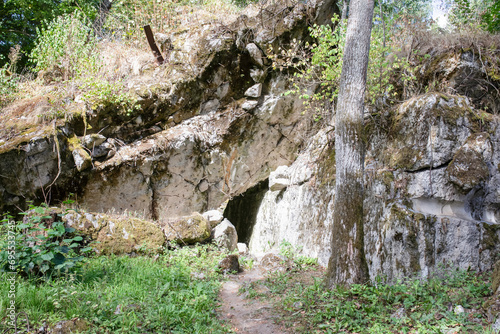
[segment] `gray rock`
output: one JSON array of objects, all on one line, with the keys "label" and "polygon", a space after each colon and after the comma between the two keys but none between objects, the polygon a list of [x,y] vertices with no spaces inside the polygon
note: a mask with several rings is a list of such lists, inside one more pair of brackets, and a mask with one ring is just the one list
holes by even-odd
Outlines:
[{"label": "gray rock", "polygon": [[105,142],[107,138],[100,134],[91,134],[84,136],[81,140],[82,144],[89,149],[91,149],[96,146],[98,146]]},{"label": "gray rock", "polygon": [[257,98],[261,96],[262,89],[262,85],[261,83],[257,83],[249,88],[245,91],[244,95],[250,97]]},{"label": "gray rock", "polygon": [[78,318],[74,318],[72,319],[58,322],[52,329],[51,332],[53,334],[68,334],[78,332],[83,332],[88,330],[92,327],[91,326],[88,321]]},{"label": "gray rock", "polygon": [[450,180],[452,182],[467,192],[482,182],[486,181],[489,176],[489,169],[486,162],[490,160],[492,151],[489,136],[487,133],[477,133],[470,136],[467,141],[457,152],[453,158],[452,162],[448,166],[446,170],[447,176]]},{"label": "gray rock", "polygon": [[206,240],[210,237],[210,226],[207,220],[200,213],[194,213],[188,216],[181,217],[176,219],[172,219],[166,222],[163,227],[167,241],[174,241],[180,244],[192,244],[202,242]]},{"label": "gray rock", "polygon": [[265,268],[270,270],[273,269],[283,268],[286,264],[286,259],[282,256],[272,252],[264,255],[260,261],[260,265]]},{"label": "gray rock", "polygon": [[220,104],[220,101],[216,99],[211,99],[213,100],[210,100],[201,105],[200,110],[200,114],[204,114],[215,111],[219,108]]},{"label": "gray rock", "polygon": [[257,68],[254,68],[250,70],[250,75],[253,80],[257,83],[263,83],[265,80],[267,76],[267,72],[265,70]]},{"label": "gray rock", "polygon": [[279,166],[275,171],[270,173],[269,180],[269,189],[272,191],[278,191],[283,189],[289,186],[290,182],[290,177],[289,173],[288,168],[287,166]]},{"label": "gray rock", "polygon": [[258,101],[248,100],[242,104],[242,109],[248,111],[253,109],[258,105]]},{"label": "gray rock", "polygon": [[233,224],[226,219],[224,219],[221,223],[216,226],[214,230],[214,242],[221,247],[227,248],[230,252],[237,248],[238,238],[236,229]]},{"label": "gray rock", "polygon": [[402,308],[398,308],[392,315],[391,313],[391,318],[400,319],[402,319],[406,314],[405,309],[401,307]]},{"label": "gray rock", "polygon": [[264,65],[263,53],[257,45],[253,43],[250,43],[246,45],[246,49],[249,53],[252,59],[257,65],[262,66]]},{"label": "gray rock", "polygon": [[494,334],[495,333],[500,332],[500,317],[498,318],[497,318],[495,322],[492,326],[491,328]]},{"label": "gray rock", "polygon": [[102,144],[98,146],[94,147],[90,149],[92,158],[98,158],[106,156],[108,156],[108,153],[113,149],[113,145],[110,144],[105,142],[105,143]]},{"label": "gray rock", "polygon": [[212,228],[216,227],[219,223],[221,223],[224,218],[222,213],[218,210],[209,210],[211,211],[204,212],[202,215],[209,223]]},{"label": "gray rock", "polygon": [[240,271],[239,261],[238,259],[238,255],[232,254],[227,256],[224,259],[219,262],[218,267],[219,269],[225,273],[236,273]]},{"label": "gray rock", "polygon": [[80,146],[78,146],[72,151],[73,159],[74,157],[74,162],[78,171],[82,171],[89,168],[92,165],[91,158],[88,152]]},{"label": "gray rock", "polygon": [[[390,280],[414,274],[426,277],[436,271],[438,263],[449,263],[461,269],[487,270],[491,268],[500,249],[497,243],[488,243],[488,240],[498,240],[500,232],[496,227],[500,222],[498,207],[500,200],[500,175],[496,168],[500,163],[500,151],[496,147],[500,134],[500,129],[493,123],[484,123],[481,128],[475,128],[474,113],[463,97],[436,94],[432,93],[419,96],[400,105],[396,122],[391,136],[374,134],[366,153],[365,224],[365,248],[370,276],[385,275]],[[327,265],[331,250],[331,226],[333,211],[335,166],[327,146],[327,135],[320,132],[289,167],[290,184],[277,192],[269,191],[263,196],[249,243],[251,253],[260,253],[285,239],[293,245],[302,247],[301,254],[317,258],[320,265]],[[451,180],[449,168],[460,161],[463,174],[457,174],[463,181]],[[484,172],[478,177],[467,172],[470,164],[481,163],[481,168],[470,168]],[[474,152],[475,159],[460,158],[459,151]],[[270,176],[270,185],[275,184]],[[322,155],[326,158],[318,159]]]},{"label": "gray rock", "polygon": [[240,255],[244,255],[248,254],[248,246],[244,243],[237,243],[237,245],[238,251]]}]

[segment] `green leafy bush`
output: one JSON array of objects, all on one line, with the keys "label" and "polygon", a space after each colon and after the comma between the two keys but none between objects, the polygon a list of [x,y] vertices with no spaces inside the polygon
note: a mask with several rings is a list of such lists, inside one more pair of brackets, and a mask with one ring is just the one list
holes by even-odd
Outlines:
[{"label": "green leafy bush", "polygon": [[63,80],[68,80],[85,72],[93,70],[98,66],[98,58],[95,51],[97,41],[92,31],[90,22],[81,11],[75,11],[74,13],[62,15],[56,18],[45,27],[37,32],[38,36],[35,47],[32,51],[30,57],[35,66],[35,71],[62,71]]},{"label": "green leafy bush", "polygon": [[[0,271],[13,271],[11,260],[15,261],[15,270],[23,275],[52,276],[67,272],[79,266],[84,260],[84,254],[91,251],[91,247],[86,246],[82,236],[77,235],[74,228],[66,228],[63,222],[57,221],[54,216],[47,215],[47,206],[31,206],[25,219],[16,223],[16,231],[7,235],[0,242]],[[13,218],[9,216],[1,221],[5,226]]]},{"label": "green leafy bush", "polygon": [[[314,26],[310,28],[310,35],[317,41],[311,45],[307,43],[303,46],[298,42],[294,40],[287,51],[281,50],[276,55],[269,51],[275,69],[294,71],[292,83],[293,87],[287,94],[298,94],[305,102],[306,106],[310,106],[314,103],[319,105],[315,111],[321,110],[325,103],[333,103],[337,96],[342,68],[346,29],[345,22],[341,22],[336,14],[332,19],[332,25]],[[393,77],[402,83],[405,90],[402,94],[407,95],[406,88],[411,81],[415,79],[406,55],[404,55],[401,46],[408,37],[404,35],[401,21],[409,20],[407,17],[397,16],[393,18],[385,18],[380,14],[375,20],[375,24],[372,31],[367,79],[367,88],[366,97],[371,103],[375,103],[378,99],[391,100],[396,96]],[[401,27],[391,31],[385,28],[385,25]]]},{"label": "green leafy bush", "polygon": [[500,32],[500,0],[495,0],[495,1],[482,15],[482,20],[486,30],[490,32],[491,33]]}]

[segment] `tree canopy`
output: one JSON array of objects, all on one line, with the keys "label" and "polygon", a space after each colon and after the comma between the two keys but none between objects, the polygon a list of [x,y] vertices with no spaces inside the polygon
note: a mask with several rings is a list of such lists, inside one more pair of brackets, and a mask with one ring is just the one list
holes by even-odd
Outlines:
[{"label": "tree canopy", "polygon": [[19,62],[22,68],[25,64],[27,60],[26,56],[35,45],[37,30],[58,16],[64,13],[70,13],[79,8],[91,19],[96,16],[99,0],[0,0],[0,66],[3,66],[8,60],[8,56],[11,48],[19,44],[22,56]]}]

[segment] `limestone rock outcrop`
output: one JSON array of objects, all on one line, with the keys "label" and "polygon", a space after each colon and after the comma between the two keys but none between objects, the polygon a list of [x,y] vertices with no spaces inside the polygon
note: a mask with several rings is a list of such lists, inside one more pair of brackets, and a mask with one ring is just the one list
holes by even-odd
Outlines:
[{"label": "limestone rock outcrop", "polygon": [[[474,108],[465,97],[432,93],[416,97],[402,104],[392,113],[385,114],[390,125],[386,130],[377,127],[371,134],[366,155],[365,195],[365,250],[371,278],[384,274],[389,279],[417,273],[425,277],[442,265],[451,265],[465,269],[486,270],[492,267],[500,250],[499,189],[500,133],[497,123],[491,115]],[[285,190],[270,190],[265,194],[259,209],[249,246],[252,252],[262,252],[272,245],[278,245],[283,239],[302,248],[303,254],[318,258],[320,264],[326,265],[335,245],[331,245],[331,234],[335,185],[334,151],[328,147],[327,131],[321,131],[313,139],[308,147],[287,170],[291,178]],[[372,124],[367,124],[368,131],[372,131]]]},{"label": "limestone rock outcrop", "polygon": [[[100,241],[99,251],[103,253],[128,253],[144,248],[159,249],[166,240],[186,244],[208,241],[213,228],[219,225],[216,241],[234,251],[238,240],[228,235],[228,229],[250,248],[250,252],[264,254],[285,240],[324,266],[335,248],[331,243],[335,181],[334,123],[329,113],[319,122],[315,122],[313,113],[304,112],[303,103],[298,96],[283,93],[290,89],[290,73],[273,69],[266,54],[293,40],[308,40],[308,22],[327,23],[335,7],[332,0],[312,0],[289,7],[270,6],[257,17],[242,16],[230,25],[178,32],[168,37],[173,47],[164,66],[134,69],[125,83],[136,100],[138,109],[130,113],[120,112],[111,104],[100,101],[87,106],[76,98],[71,102],[76,111],[72,120],[55,122],[6,142],[0,142],[0,209],[5,210],[25,205],[28,199],[62,200],[69,192],[77,194],[79,204],[94,213],[69,212],[64,218],[66,223]],[[383,274],[389,280],[416,273],[425,278],[442,265],[479,270],[491,269],[500,254],[500,133],[496,93],[467,81],[467,75],[482,80],[488,75],[469,51],[446,52],[416,69],[415,75],[428,92],[389,106],[372,106],[366,110],[365,213],[364,237],[366,257],[371,279]],[[34,108],[47,108],[48,101],[32,102]],[[221,222],[225,216],[234,227]],[[500,83],[489,78],[496,90]],[[126,218],[127,213],[144,219]],[[119,219],[108,211],[123,215]]]}]

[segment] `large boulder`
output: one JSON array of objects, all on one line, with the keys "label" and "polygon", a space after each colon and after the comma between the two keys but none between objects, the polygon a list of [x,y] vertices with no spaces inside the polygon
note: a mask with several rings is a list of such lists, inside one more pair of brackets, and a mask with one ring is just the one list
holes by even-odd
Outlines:
[{"label": "large boulder", "polygon": [[238,242],[238,238],[236,229],[232,223],[228,219],[224,219],[221,223],[214,228],[214,242],[220,247],[226,248],[230,251],[236,250]]},{"label": "large boulder", "polygon": [[163,227],[166,238],[169,241],[174,241],[180,244],[192,244],[205,241],[210,238],[211,232],[209,223],[205,217],[198,213],[194,213],[190,215],[170,220],[165,223]]},{"label": "large boulder", "polygon": [[98,213],[78,212],[71,210],[62,216],[62,221],[69,227],[73,227],[82,234],[87,236],[92,240],[97,242],[93,246],[99,253],[106,254],[125,254],[135,252],[158,252],[165,243],[165,237],[160,227],[152,222],[138,218],[123,216],[112,216],[105,214]]}]

